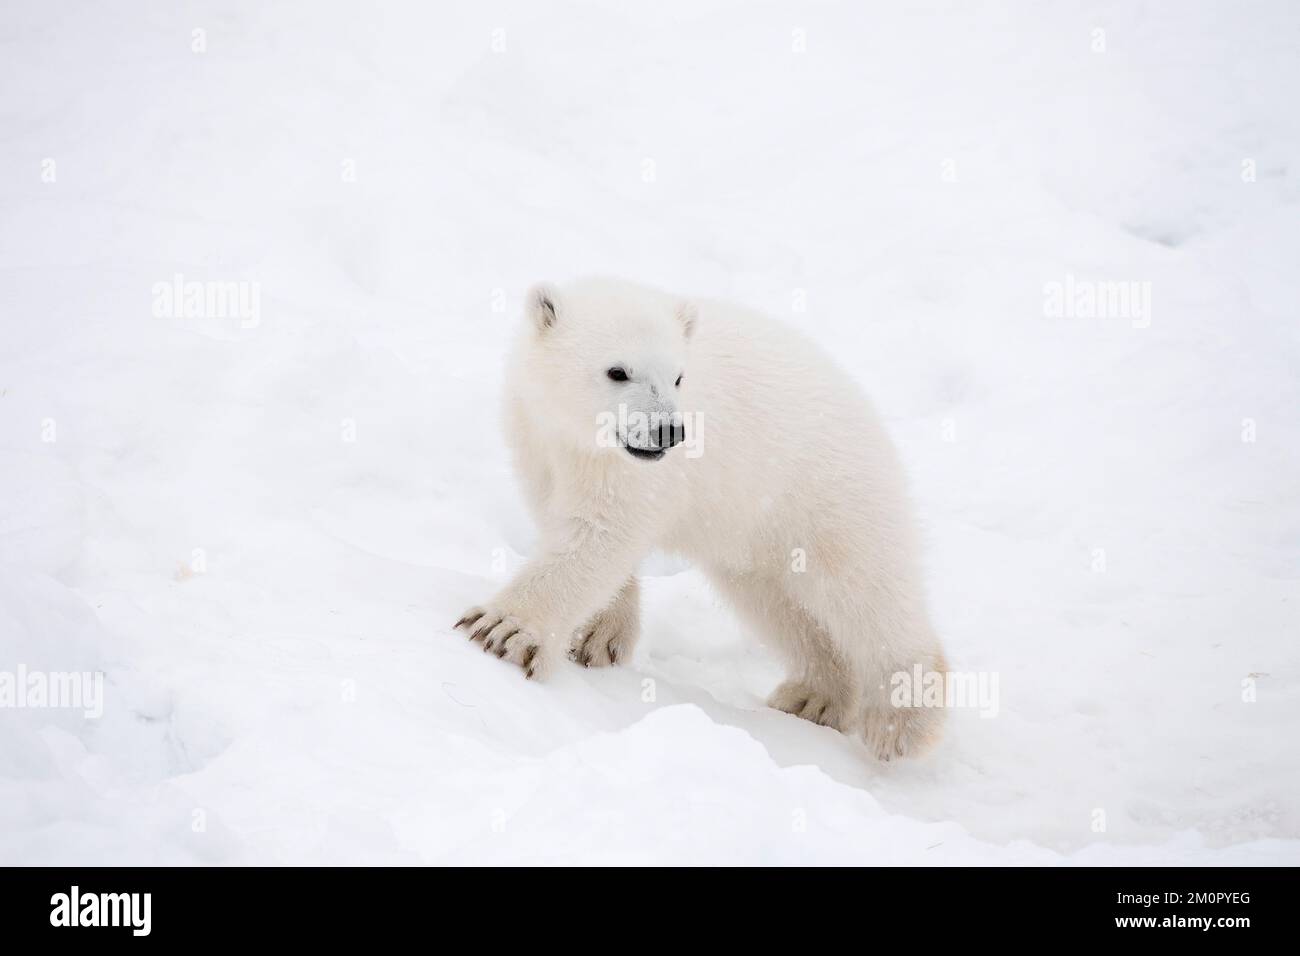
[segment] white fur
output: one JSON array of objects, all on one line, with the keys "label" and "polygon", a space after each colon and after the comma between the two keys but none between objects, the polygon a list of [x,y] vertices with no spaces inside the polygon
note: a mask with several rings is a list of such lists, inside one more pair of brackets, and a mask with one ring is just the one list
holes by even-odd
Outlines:
[{"label": "white fur", "polygon": [[[562,290],[544,285],[533,291],[507,374],[507,433],[519,475],[543,536],[539,552],[494,600],[467,613],[460,623],[489,649],[540,677],[570,650],[583,664],[606,664],[629,657],[638,632],[636,566],[651,548],[681,554],[699,566],[747,624],[783,651],[790,674],[769,701],[779,709],[862,736],[880,758],[917,753],[938,736],[944,711],[937,708],[896,708],[890,705],[891,676],[920,664],[925,671],[946,670],[939,643],[926,617],[901,469],[889,439],[854,381],[808,340],[766,317],[718,301],[687,304],[652,290],[612,280],[585,280]],[[602,447],[597,440],[599,414],[616,413],[620,402],[633,411],[686,414],[690,447],[678,444],[657,461],[638,460],[622,447]],[[632,381],[616,384],[605,373],[615,365],[630,370]]]}]

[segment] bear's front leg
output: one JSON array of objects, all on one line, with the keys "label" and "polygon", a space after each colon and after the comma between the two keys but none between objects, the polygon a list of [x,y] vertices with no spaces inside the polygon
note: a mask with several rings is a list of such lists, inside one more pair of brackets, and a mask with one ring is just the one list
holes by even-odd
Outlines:
[{"label": "bear's front leg", "polygon": [[558,531],[541,555],[529,562],[506,588],[487,604],[470,608],[453,626],[468,629],[471,641],[481,641],[484,651],[521,666],[528,678],[542,678],[568,649],[575,628],[601,608],[610,605],[615,595],[627,582],[645,549],[633,541],[600,529],[610,526],[574,519]]}]

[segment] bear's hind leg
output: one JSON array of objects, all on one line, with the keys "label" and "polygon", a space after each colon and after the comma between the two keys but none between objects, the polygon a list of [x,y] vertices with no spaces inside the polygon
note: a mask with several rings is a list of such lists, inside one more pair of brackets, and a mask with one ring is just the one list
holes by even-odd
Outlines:
[{"label": "bear's hind leg", "polygon": [[[921,610],[874,595],[878,600],[855,605],[851,597],[872,593],[868,587],[849,589],[848,607],[831,605],[826,613],[842,657],[852,661],[856,673],[860,675],[861,698],[854,703],[856,722],[867,746],[879,760],[920,755],[930,749],[941,736],[946,714],[942,699],[935,704],[927,700],[922,690],[938,674],[941,681],[948,668],[937,638]],[[894,693],[899,684],[913,685],[918,668],[922,678],[922,688],[917,690],[920,700],[894,701]]]},{"label": "bear's hind leg", "polygon": [[816,619],[790,597],[778,579],[757,575],[716,574],[712,576],[714,584],[731,603],[743,621],[765,639],[773,643],[791,668],[789,677],[778,686],[767,701],[769,707],[845,732],[850,730],[856,716],[854,704],[858,697],[852,682],[851,672],[836,650],[829,634]]}]

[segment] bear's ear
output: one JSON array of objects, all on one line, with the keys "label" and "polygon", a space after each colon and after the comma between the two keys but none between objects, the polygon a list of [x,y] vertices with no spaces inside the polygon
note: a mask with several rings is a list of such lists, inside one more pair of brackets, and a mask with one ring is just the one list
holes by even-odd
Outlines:
[{"label": "bear's ear", "polygon": [[529,319],[535,326],[538,331],[544,331],[555,325],[560,313],[558,290],[547,282],[535,286],[528,292],[525,309]]},{"label": "bear's ear", "polygon": [[685,338],[689,340],[694,332],[698,316],[698,309],[694,303],[683,301],[676,306],[675,314],[682,327]]}]

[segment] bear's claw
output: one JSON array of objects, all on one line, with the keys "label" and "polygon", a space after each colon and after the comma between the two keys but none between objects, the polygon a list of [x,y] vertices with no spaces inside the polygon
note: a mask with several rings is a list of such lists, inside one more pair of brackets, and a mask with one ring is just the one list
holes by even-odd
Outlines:
[{"label": "bear's claw", "polygon": [[453,630],[463,626],[472,624],[482,616],[483,611],[477,609],[473,609],[462,617],[453,625]]}]

